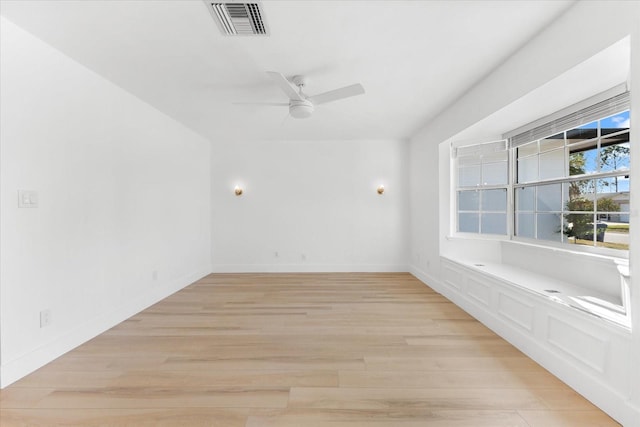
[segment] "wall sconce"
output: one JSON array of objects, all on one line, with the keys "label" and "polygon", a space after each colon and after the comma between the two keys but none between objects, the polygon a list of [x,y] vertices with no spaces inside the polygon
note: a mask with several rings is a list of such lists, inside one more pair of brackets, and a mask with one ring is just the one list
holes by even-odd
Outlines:
[{"label": "wall sconce", "polygon": [[384,193],[385,189],[383,185],[379,185],[377,188],[377,192],[380,196],[381,195]]},{"label": "wall sconce", "polygon": [[235,195],[237,196],[241,196],[243,194],[243,190],[240,186],[236,186],[234,190]]}]

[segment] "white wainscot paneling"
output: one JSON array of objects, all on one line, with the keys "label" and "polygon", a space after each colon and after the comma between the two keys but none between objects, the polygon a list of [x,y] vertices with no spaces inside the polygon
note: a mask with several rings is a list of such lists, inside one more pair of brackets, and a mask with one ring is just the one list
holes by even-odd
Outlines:
[{"label": "white wainscot paneling", "polygon": [[447,264],[442,264],[442,275],[444,279],[444,283],[453,288],[459,291],[462,289],[462,284],[464,279],[463,274],[459,271],[451,267]]},{"label": "white wainscot paneling", "polygon": [[491,298],[491,287],[475,279],[470,277],[467,282],[467,293],[471,298],[485,306],[488,307],[490,306]]},{"label": "white wainscot paneling", "polygon": [[549,316],[548,320],[547,339],[550,344],[568,354],[579,361],[601,373],[605,371],[606,358],[609,351],[609,343],[607,339],[598,337],[586,331],[568,323],[554,316]]},{"label": "white wainscot paneling", "polygon": [[432,280],[431,286],[475,317],[624,425],[638,425],[638,409],[629,403],[629,394],[634,379],[630,374],[636,367],[637,363],[631,355],[631,331],[623,325],[576,308],[557,298],[550,298],[548,294],[525,286],[533,281],[545,280],[540,275],[506,265],[485,263],[481,266],[469,261],[462,263],[443,257],[441,265],[442,280]]},{"label": "white wainscot paneling", "polygon": [[498,305],[497,310],[500,315],[520,327],[530,332],[533,332],[534,316],[534,306],[501,292],[498,296]]}]

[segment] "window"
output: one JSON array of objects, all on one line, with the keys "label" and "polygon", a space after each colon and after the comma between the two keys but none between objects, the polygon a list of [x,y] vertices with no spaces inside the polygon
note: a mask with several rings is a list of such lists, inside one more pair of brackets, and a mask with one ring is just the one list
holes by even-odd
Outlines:
[{"label": "window", "polygon": [[508,138],[508,144],[504,141],[455,148],[454,152],[457,174],[456,196],[457,220],[457,231],[461,233],[496,234],[518,239],[533,239],[542,243],[570,244],[628,251],[629,241],[630,114],[628,92],[619,95]]},{"label": "window", "polygon": [[507,209],[508,205],[508,153],[506,141],[504,140],[483,144],[456,148],[458,178],[457,194],[456,201],[458,209],[457,232],[506,235],[508,227]]}]

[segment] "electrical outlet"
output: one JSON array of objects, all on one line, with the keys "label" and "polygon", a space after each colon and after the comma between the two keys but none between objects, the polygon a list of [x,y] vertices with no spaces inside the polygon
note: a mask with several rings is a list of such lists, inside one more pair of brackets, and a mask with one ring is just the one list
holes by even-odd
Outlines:
[{"label": "electrical outlet", "polygon": [[51,324],[52,320],[52,314],[50,309],[45,309],[47,310],[42,310],[40,313],[40,327],[42,328],[47,326]]},{"label": "electrical outlet", "polygon": [[38,208],[38,192],[31,190],[18,190],[18,208]]},{"label": "electrical outlet", "polygon": [[301,257],[302,261],[306,261],[306,254],[301,254]]},{"label": "electrical outlet", "polygon": [[158,272],[157,270],[153,270],[152,273],[152,279],[153,281],[157,281],[158,279]]},{"label": "electrical outlet", "polygon": [[278,258],[279,256],[279,255],[278,251],[275,251],[274,253],[274,257]]}]

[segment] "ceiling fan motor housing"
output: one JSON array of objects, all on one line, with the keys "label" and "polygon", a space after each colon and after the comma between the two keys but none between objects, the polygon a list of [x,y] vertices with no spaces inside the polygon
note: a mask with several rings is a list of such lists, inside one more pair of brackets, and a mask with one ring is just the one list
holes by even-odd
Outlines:
[{"label": "ceiling fan motor housing", "polygon": [[289,108],[289,112],[292,117],[297,118],[307,118],[311,116],[314,110],[314,106],[310,101],[306,100],[290,100]]}]

